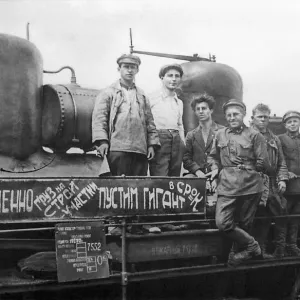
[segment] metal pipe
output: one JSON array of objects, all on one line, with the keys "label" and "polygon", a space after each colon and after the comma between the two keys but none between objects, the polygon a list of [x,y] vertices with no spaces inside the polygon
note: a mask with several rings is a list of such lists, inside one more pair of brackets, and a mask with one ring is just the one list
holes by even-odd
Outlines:
[{"label": "metal pipe", "polygon": [[122,243],[121,255],[122,257],[122,271],[121,275],[122,295],[122,300],[126,300],[127,298],[127,290],[128,276],[126,266],[127,262],[126,251],[126,218],[124,218],[123,217],[121,227],[122,225],[122,237],[121,235]]},{"label": "metal pipe", "polygon": [[70,89],[64,85],[60,85],[62,86],[68,91],[72,101],[74,109],[74,122],[73,135],[72,142],[77,143],[79,143],[79,140],[76,135],[77,123],[78,119],[78,115],[76,103]]},{"label": "metal pipe", "polygon": [[0,230],[0,234],[5,233],[12,233],[25,232],[29,232],[44,231],[53,230],[56,228],[54,227],[47,227],[45,228],[32,228],[16,229]]},{"label": "metal pipe", "polygon": [[72,67],[68,66],[64,66],[59,69],[60,70],[55,71],[51,71],[43,70],[43,73],[51,74],[55,74],[60,72],[61,71],[65,69],[69,69],[70,70],[72,75],[71,76],[71,84],[77,84],[76,81],[75,71]]},{"label": "metal pipe", "polygon": [[29,29],[30,23],[28,22],[26,26],[26,35],[28,42],[30,39],[30,33]]},{"label": "metal pipe", "polygon": [[153,56],[170,58],[189,61],[191,62],[194,61],[206,61],[210,62],[212,60],[205,58],[199,57],[198,54],[194,54],[193,56],[179,55],[170,54],[153,52],[142,51],[132,50],[132,53],[134,53],[148,55]]},{"label": "metal pipe", "polygon": [[132,31],[130,27],[130,53],[132,54],[133,53],[133,49],[134,47],[132,41]]},{"label": "metal pipe", "polygon": [[292,266],[299,265],[300,263],[299,259],[291,258],[279,259],[257,260],[247,264],[240,265],[235,268],[228,268],[226,264],[206,265],[200,265],[188,267],[183,267],[145,271],[133,273],[129,273],[128,275],[130,282],[139,282],[145,280],[169,278],[181,276],[186,276],[207,274],[226,273],[235,272],[245,270],[252,270],[271,267],[272,269],[276,266],[286,266],[290,265]]}]

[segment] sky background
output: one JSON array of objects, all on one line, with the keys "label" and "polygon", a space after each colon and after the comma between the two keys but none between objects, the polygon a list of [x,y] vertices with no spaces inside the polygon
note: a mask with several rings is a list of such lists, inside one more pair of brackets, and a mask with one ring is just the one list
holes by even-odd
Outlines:
[{"label": "sky background", "polygon": [[[75,68],[78,84],[84,87],[100,89],[109,85],[118,78],[116,59],[120,54],[129,52],[129,28],[133,29],[133,42],[136,50],[188,55],[196,53],[206,58],[210,53],[215,54],[218,62],[226,64],[236,69],[242,77],[244,86],[244,100],[249,109],[260,102],[267,103],[275,114],[282,116],[284,112],[290,109],[300,110],[299,94],[300,80],[299,72],[300,68],[299,56],[300,52],[300,1],[294,0],[279,1],[275,0],[194,0],[171,0],[140,0],[136,1],[122,0],[77,0],[66,1],[44,0],[12,0],[8,1],[0,1],[0,32],[26,38],[26,23],[30,21],[30,39],[39,49],[42,54],[45,70],[55,70],[64,65],[69,65]],[[158,69],[164,64],[175,62],[171,59],[141,56],[142,63],[135,82],[148,93],[159,87]],[[44,75],[44,84],[49,83],[65,84],[69,82],[70,73],[66,70],[59,75]]]}]

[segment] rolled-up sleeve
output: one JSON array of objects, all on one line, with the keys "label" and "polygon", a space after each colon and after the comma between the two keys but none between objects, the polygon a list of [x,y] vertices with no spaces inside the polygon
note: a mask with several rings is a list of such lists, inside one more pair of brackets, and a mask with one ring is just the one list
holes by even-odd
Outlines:
[{"label": "rolled-up sleeve", "polygon": [[94,142],[98,140],[104,140],[109,141],[109,126],[110,104],[111,102],[109,93],[104,90],[104,91],[99,94],[96,99],[94,108],[92,116],[92,142]]}]

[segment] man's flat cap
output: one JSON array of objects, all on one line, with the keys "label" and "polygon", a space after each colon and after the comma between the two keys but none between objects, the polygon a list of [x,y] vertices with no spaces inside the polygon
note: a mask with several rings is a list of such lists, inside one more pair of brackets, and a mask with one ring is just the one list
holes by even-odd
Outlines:
[{"label": "man's flat cap", "polygon": [[182,65],[176,64],[168,64],[170,65],[166,65],[162,67],[161,68],[159,72],[159,78],[163,78],[167,72],[168,71],[172,69],[173,69],[177,70],[180,74],[181,77],[183,74],[183,70],[181,66]]},{"label": "man's flat cap", "polygon": [[246,107],[244,103],[238,100],[234,99],[231,99],[229,100],[223,104],[223,110],[224,114],[226,110],[229,106],[237,106],[241,107],[246,113]]},{"label": "man's flat cap", "polygon": [[120,65],[121,63],[125,63],[134,64],[138,66],[141,64],[141,61],[139,57],[135,55],[129,54],[124,54],[120,56],[117,60],[117,64]]},{"label": "man's flat cap", "polygon": [[289,118],[295,117],[300,119],[300,113],[296,111],[289,111],[285,113],[282,120],[284,124]]}]

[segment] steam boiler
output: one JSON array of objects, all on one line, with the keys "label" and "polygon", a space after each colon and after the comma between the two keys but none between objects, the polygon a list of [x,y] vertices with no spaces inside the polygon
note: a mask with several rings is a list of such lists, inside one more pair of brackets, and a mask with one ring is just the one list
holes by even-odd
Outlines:
[{"label": "steam boiler", "polygon": [[232,67],[222,64],[210,61],[196,61],[192,62],[182,63],[184,74],[181,85],[184,108],[183,120],[185,129],[185,131],[189,131],[198,126],[198,121],[190,105],[195,96],[205,92],[214,97],[216,101],[216,105],[214,109],[212,117],[218,124],[226,125],[226,123],[222,109],[222,105],[229,99],[234,99],[242,101],[243,97],[243,85],[241,77]]},{"label": "steam boiler", "polygon": [[[68,85],[43,85],[43,64],[42,57],[38,49],[30,42],[21,38],[4,34],[0,34],[0,66],[3,71],[0,75],[0,99],[1,103],[0,118],[0,162],[1,166],[0,177],[22,177],[81,176],[98,176],[101,172],[102,161],[94,155],[66,154],[67,150],[72,147],[77,147],[87,151],[92,150],[91,135],[91,117],[98,90],[86,89],[82,88],[74,82]],[[43,145],[53,149],[52,153],[44,151]],[[104,173],[109,170],[105,169]]]},{"label": "steam boiler", "polygon": [[215,62],[215,56],[211,56],[210,58],[205,58],[199,57],[196,53],[192,56],[170,54],[144,51],[134,50],[133,49],[132,43],[130,47],[132,53],[183,60],[189,62],[182,63],[182,67],[184,72],[181,83],[176,92],[179,97],[183,102],[183,121],[185,133],[197,127],[198,125],[198,121],[191,107],[192,100],[199,95],[205,92],[214,97],[216,101],[216,103],[212,117],[218,124],[226,125],[225,119],[223,114],[222,107],[225,102],[230,99],[235,99],[239,101],[243,101],[243,84],[242,79],[238,72],[233,68],[227,65]]}]

